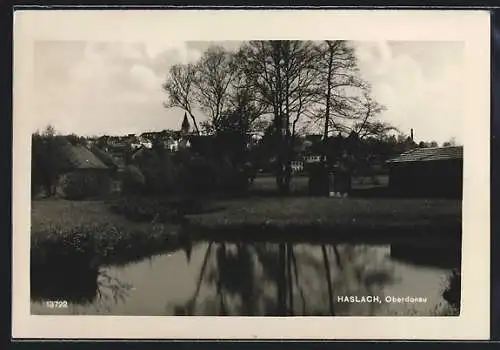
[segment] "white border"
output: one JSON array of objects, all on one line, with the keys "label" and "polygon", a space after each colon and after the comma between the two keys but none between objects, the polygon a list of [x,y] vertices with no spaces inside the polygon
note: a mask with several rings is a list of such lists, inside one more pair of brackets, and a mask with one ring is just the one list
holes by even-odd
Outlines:
[{"label": "white border", "polygon": [[[490,68],[489,13],[484,11],[413,11],[253,10],[189,10],[146,11],[142,10],[114,11],[19,11],[14,14],[14,52],[13,219],[13,327],[12,334],[14,338],[165,338],[235,338],[368,339],[487,339],[489,335],[489,216],[489,164]],[[328,318],[322,317],[287,318],[147,317],[85,316],[31,316],[29,307],[30,177],[30,118],[35,114],[30,104],[33,84],[33,43],[37,40],[61,40],[142,41],[150,38],[165,40],[197,40],[304,39],[392,40],[460,40],[466,43],[465,66],[466,81],[463,104],[465,112],[464,129],[464,172],[463,241],[462,314],[459,318],[373,317]]]}]

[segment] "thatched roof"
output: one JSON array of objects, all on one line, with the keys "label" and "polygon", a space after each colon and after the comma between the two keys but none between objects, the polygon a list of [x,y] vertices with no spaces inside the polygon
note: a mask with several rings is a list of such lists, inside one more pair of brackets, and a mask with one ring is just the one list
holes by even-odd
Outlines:
[{"label": "thatched roof", "polygon": [[94,145],[90,149],[90,150],[99,160],[103,162],[105,166],[112,168],[118,168],[121,166],[120,165],[116,159],[109,153]]},{"label": "thatched roof", "polygon": [[108,169],[108,167],[93,153],[86,147],[82,145],[78,144],[72,144],[67,141],[60,143],[62,160],[68,170],[83,169]]}]

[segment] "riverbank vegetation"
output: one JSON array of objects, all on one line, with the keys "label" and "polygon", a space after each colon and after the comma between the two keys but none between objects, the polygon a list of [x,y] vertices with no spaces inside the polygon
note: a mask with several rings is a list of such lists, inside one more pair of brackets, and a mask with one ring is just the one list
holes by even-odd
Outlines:
[{"label": "riverbank vegetation", "polygon": [[461,205],[460,201],[440,200],[424,200],[341,198],[315,198],[311,197],[281,198],[255,198],[240,200],[223,201],[219,203],[225,210],[199,215],[186,215],[191,229],[215,235],[221,235],[225,232],[251,235],[253,237],[263,234],[269,239],[269,232],[289,234],[296,233],[310,240],[315,233],[322,235],[349,237],[355,241],[376,236],[391,234],[403,236],[406,234],[421,237],[425,236],[453,240],[460,237],[461,229]]},{"label": "riverbank vegetation", "polygon": [[381,235],[393,234],[406,238],[405,234],[437,238],[446,241],[455,241],[461,234],[461,210],[459,201],[437,200],[406,200],[296,197],[280,198],[255,197],[243,199],[199,201],[195,200],[169,200],[136,196],[119,198],[109,201],[78,201],[52,200],[32,201],[32,263],[63,254],[79,256],[78,260],[106,261],[119,260],[151,254],[174,243],[182,224],[190,234],[197,232],[227,238],[251,238],[281,239],[284,233],[289,239],[300,236],[304,239],[312,239],[316,233],[319,239],[330,238],[350,238],[355,241]]},{"label": "riverbank vegetation", "polygon": [[177,230],[175,225],[166,223],[146,222],[136,222],[128,220],[125,216],[113,213],[103,201],[80,201],[76,202],[61,200],[45,200],[32,202],[31,230],[31,267],[53,263],[57,265],[64,263],[74,266],[91,264],[95,265],[122,262],[150,255],[176,245],[176,236]]}]

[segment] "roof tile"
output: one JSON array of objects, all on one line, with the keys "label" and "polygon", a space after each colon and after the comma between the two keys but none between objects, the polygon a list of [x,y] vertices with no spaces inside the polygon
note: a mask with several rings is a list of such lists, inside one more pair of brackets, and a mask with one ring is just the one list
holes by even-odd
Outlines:
[{"label": "roof tile", "polygon": [[421,148],[413,149],[409,151],[405,152],[398,156],[387,161],[389,163],[417,162],[430,161],[440,160],[457,159],[463,159],[463,146],[454,146],[452,147]]}]

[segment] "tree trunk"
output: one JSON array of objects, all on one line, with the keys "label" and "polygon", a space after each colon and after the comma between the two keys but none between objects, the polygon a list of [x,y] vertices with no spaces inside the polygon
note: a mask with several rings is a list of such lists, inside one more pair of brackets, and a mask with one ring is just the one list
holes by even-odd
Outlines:
[{"label": "tree trunk", "polygon": [[188,112],[189,114],[193,123],[193,125],[198,136],[199,134],[200,136],[200,130],[199,132],[198,124],[197,124],[195,116],[189,111]]},{"label": "tree trunk", "polygon": [[[285,78],[285,141],[284,139],[285,147],[285,173],[284,194],[290,194],[290,185],[292,173],[291,164],[292,152],[293,154],[292,146],[290,130],[290,100],[289,91],[290,89],[288,72]],[[288,60],[286,63],[288,68]]]},{"label": "tree trunk", "polygon": [[276,183],[278,190],[280,193],[283,186],[283,163],[281,151],[281,144],[282,142],[280,120],[281,120],[279,111],[276,105],[275,111],[274,124],[275,129],[274,142],[277,151],[276,156]]},{"label": "tree trunk", "polygon": [[44,187],[45,189],[46,194],[45,192],[45,194],[47,198],[50,198],[52,195],[52,184],[50,182],[46,182]]},{"label": "tree trunk", "polygon": [[283,107],[282,90],[281,71],[279,67],[279,56],[278,54],[277,70],[276,95],[276,100],[277,104],[276,108],[277,114],[276,122],[277,130],[277,144],[278,153],[277,160],[277,172],[278,170],[277,178],[278,192],[282,195],[286,193],[286,189],[287,187],[286,183],[285,166],[285,148],[283,130],[284,126],[283,119]]},{"label": "tree trunk", "polygon": [[324,177],[326,182],[325,185],[325,195],[328,196],[330,191],[330,183],[328,173],[328,163],[327,159],[328,151],[328,143],[329,125],[330,117],[332,85],[331,78],[332,80],[333,66],[333,49],[330,42],[327,42],[328,46],[328,52],[329,56],[328,61],[327,86],[326,108],[325,115],[325,119],[323,139],[323,149],[322,160],[324,167],[325,175]]}]

